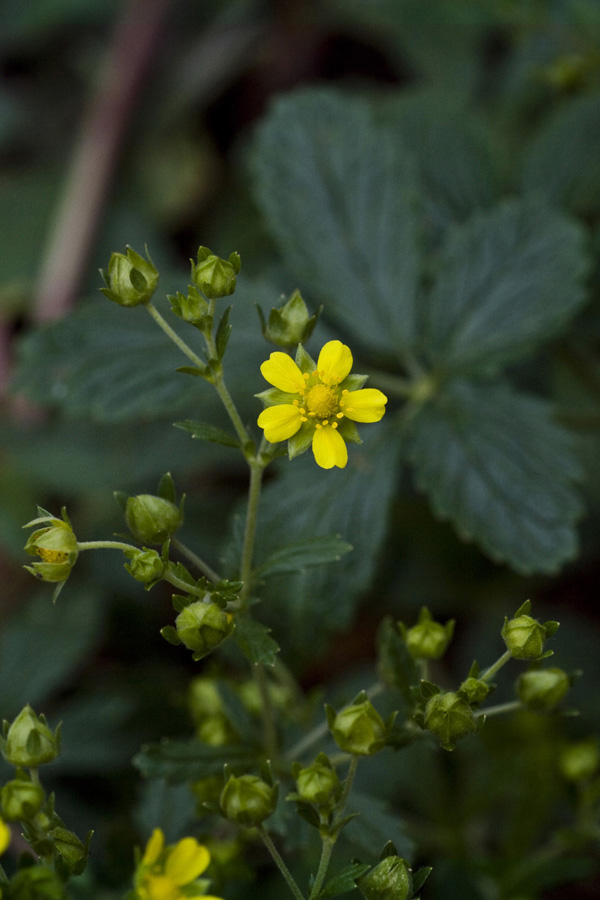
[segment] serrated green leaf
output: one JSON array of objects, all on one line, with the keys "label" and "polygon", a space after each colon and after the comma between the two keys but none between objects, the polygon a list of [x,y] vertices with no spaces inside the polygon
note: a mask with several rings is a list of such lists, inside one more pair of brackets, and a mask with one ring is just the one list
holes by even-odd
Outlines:
[{"label": "serrated green leaf", "polygon": [[165,779],[170,784],[195,781],[210,775],[222,773],[225,763],[229,763],[232,767],[249,768],[255,763],[255,755],[249,748],[239,745],[213,747],[194,740],[188,741],[163,740],[160,744],[145,745],[132,761],[144,777]]},{"label": "serrated green leaf", "polygon": [[415,417],[409,454],[414,464],[417,485],[430,496],[433,508],[439,517],[451,520],[462,538],[476,541],[494,560],[506,562],[521,573],[553,572],[576,553],[577,541],[574,524],[581,511],[581,503],[572,483],[581,473],[572,452],[570,436],[552,420],[550,407],[544,401],[512,391],[507,385],[456,381]]},{"label": "serrated green leaf", "polygon": [[375,123],[366,104],[329,90],[304,90],[280,99],[260,128],[256,148],[257,196],[290,270],[313,297],[324,302],[327,315],[368,345],[398,353],[398,348],[411,343],[415,337],[417,293],[419,278],[418,218],[415,211],[417,194],[411,161],[392,131]]},{"label": "serrated green leaf", "polygon": [[523,170],[522,185],[525,190],[541,193],[554,205],[561,205],[581,214],[589,214],[597,212],[600,206],[600,93],[596,91],[590,95],[577,96],[567,104],[559,106],[554,113],[541,127],[526,153]]},{"label": "serrated green leaf", "polygon": [[425,306],[424,329],[427,350],[434,363],[444,369],[469,372],[479,368],[489,370],[526,355],[542,342],[556,335],[581,308],[586,299],[581,282],[587,270],[582,231],[574,222],[533,200],[508,202],[449,230],[448,238],[440,258],[435,285]]},{"label": "serrated green leaf", "polygon": [[228,432],[222,429],[212,425],[192,420],[185,420],[173,423],[175,427],[188,431],[194,439],[215,443],[225,446],[238,448],[240,444],[239,440]]},{"label": "serrated green leaf", "polygon": [[352,891],[356,886],[356,882],[360,878],[371,868],[370,864],[356,863],[351,863],[326,882],[322,890],[318,895],[319,898],[328,898],[337,896]]},{"label": "serrated green leaf", "polygon": [[262,664],[273,666],[280,648],[276,641],[270,635],[271,629],[253,619],[242,615],[237,618],[236,623],[237,627],[234,633],[234,638],[243,653],[252,664]]},{"label": "serrated green leaf", "polygon": [[340,536],[324,536],[320,537],[307,538],[281,548],[268,556],[256,570],[255,574],[261,578],[271,575],[298,572],[303,572],[308,568],[323,565],[341,560],[342,556],[352,551],[352,545],[341,540]]}]

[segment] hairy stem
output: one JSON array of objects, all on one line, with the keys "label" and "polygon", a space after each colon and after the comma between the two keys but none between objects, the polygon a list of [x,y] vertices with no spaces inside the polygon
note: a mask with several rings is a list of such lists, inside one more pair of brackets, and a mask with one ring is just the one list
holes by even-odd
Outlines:
[{"label": "hairy stem", "polygon": [[195,366],[204,370],[206,367],[203,361],[186,343],[173,329],[159,312],[150,300],[143,304],[153,319],[170,339]]},{"label": "hairy stem", "polygon": [[291,891],[297,900],[305,900],[304,896],[272,841],[268,833],[262,824],[258,824],[257,830],[289,887]]},{"label": "hairy stem", "polygon": [[171,542],[173,546],[204,574],[212,583],[217,583],[220,579],[219,575],[201,558],[177,538],[172,538]]}]

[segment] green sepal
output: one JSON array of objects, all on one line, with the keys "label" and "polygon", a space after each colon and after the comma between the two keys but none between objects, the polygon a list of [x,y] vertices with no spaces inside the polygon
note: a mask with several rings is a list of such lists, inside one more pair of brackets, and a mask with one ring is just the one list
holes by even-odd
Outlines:
[{"label": "green sepal", "polygon": [[469,678],[478,678],[480,673],[480,668],[477,661],[473,661],[473,662],[467,676]]},{"label": "green sepal", "polygon": [[390,839],[385,845],[379,857],[378,862],[390,856],[399,856],[397,849],[392,841]]},{"label": "green sepal", "polygon": [[346,816],[339,820],[333,825],[328,829],[328,835],[332,838],[336,839],[344,828],[354,819],[360,815],[359,813],[354,813]]},{"label": "green sepal", "polygon": [[175,427],[188,431],[193,439],[219,444],[225,446],[236,448],[240,448],[240,441],[232,434],[222,429],[212,425],[188,419],[173,423]]},{"label": "green sepal", "polygon": [[176,630],[173,626],[165,626],[160,629],[160,633],[163,638],[172,645],[177,646],[182,643]]},{"label": "green sepal", "polygon": [[170,472],[166,472],[160,479],[157,490],[157,495],[162,498],[172,503],[176,504],[176,491],[174,481]]},{"label": "green sepal", "polygon": [[314,432],[314,424],[311,422],[304,422],[300,428],[292,437],[288,439],[287,448],[288,456],[290,461],[308,450],[312,443]]},{"label": "green sepal", "polygon": [[347,418],[344,418],[339,421],[338,430],[345,441],[355,444],[362,444],[362,440],[360,437],[356,424],[351,420]]},{"label": "green sepal", "polygon": [[528,599],[520,606],[511,618],[516,618],[522,615],[529,615],[531,611],[531,601]]},{"label": "green sepal", "polygon": [[220,320],[215,337],[215,341],[218,361],[222,359],[224,355],[231,333],[232,327],[229,323],[229,316],[232,307],[230,305],[224,312]]},{"label": "green sepal", "polygon": [[310,804],[300,799],[298,794],[291,793],[284,799],[295,801],[296,806],[296,810],[299,816],[311,826],[317,829],[321,829],[321,819],[314,807]]},{"label": "green sepal", "polygon": [[270,406],[284,404],[293,404],[294,400],[298,400],[298,394],[286,393],[274,387],[272,387],[253,395],[262,401],[265,406]]},{"label": "green sepal", "polygon": [[420,683],[420,687],[421,695],[425,701],[429,699],[440,692],[440,687],[435,684],[423,679]]},{"label": "green sepal", "polygon": [[543,626],[546,630],[546,637],[547,639],[553,636],[556,632],[560,626],[559,622],[553,620],[546,622]]},{"label": "green sepal", "polygon": [[125,510],[128,498],[128,494],[122,491],[114,491],[113,496],[118,505],[124,514]]},{"label": "green sepal", "polygon": [[429,866],[424,866],[417,870],[412,876],[412,888],[414,893],[421,889],[421,888],[431,873],[433,868]]},{"label": "green sepal", "polygon": [[363,375],[356,373],[350,373],[343,381],[340,385],[341,390],[347,390],[350,392],[360,390],[368,379],[369,375]]},{"label": "green sepal", "polygon": [[554,651],[552,650],[547,650],[535,659],[535,663],[548,658],[554,655]]},{"label": "green sepal", "polygon": [[198,598],[186,595],[182,595],[174,594],[172,597],[172,603],[173,607],[176,612],[180,612],[189,605],[197,600]]},{"label": "green sepal", "polygon": [[296,364],[302,373],[312,373],[316,368],[316,364],[312,358],[304,348],[302,344],[299,344],[295,356],[295,360]]}]

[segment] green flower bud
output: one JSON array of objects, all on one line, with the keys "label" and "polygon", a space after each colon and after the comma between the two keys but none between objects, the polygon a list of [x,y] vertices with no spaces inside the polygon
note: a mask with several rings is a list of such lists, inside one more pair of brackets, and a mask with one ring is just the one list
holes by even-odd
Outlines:
[{"label": "green flower bud", "polygon": [[473,677],[468,677],[460,686],[459,690],[465,694],[470,705],[478,705],[486,699],[492,688],[488,683],[480,679]]},{"label": "green flower bud", "polygon": [[381,717],[369,700],[365,700],[349,706],[337,713],[334,718],[330,716],[330,729],[335,741],[342,750],[349,753],[359,755],[373,755],[383,748],[386,742],[386,727]]},{"label": "green flower bud", "polygon": [[237,742],[237,736],[228,720],[224,714],[216,714],[205,717],[197,726],[196,731],[196,735],[199,741],[210,746],[222,746]]},{"label": "green flower bud", "polygon": [[272,308],[266,323],[261,308],[257,307],[261,321],[263,335],[267,341],[281,347],[288,347],[306,342],[312,333],[321,311],[311,317],[307,307],[299,291],[295,290],[283,307],[277,308]]},{"label": "green flower bud", "polygon": [[37,577],[44,581],[53,583],[66,581],[77,559],[79,551],[76,537],[63,509],[63,519],[54,518],[50,515],[42,516],[31,521],[24,528],[43,522],[49,522],[48,526],[37,530],[31,534],[24,548],[29,555],[38,557],[43,561],[24,567]]},{"label": "green flower bud", "polygon": [[600,765],[600,749],[597,739],[593,737],[569,745],[562,750],[559,760],[560,769],[564,777],[571,781],[578,781],[588,779],[595,775]]},{"label": "green flower bud", "polygon": [[57,757],[60,749],[60,725],[53,734],[49,728],[43,715],[38,717],[28,704],[8,728],[2,743],[2,753],[7,762],[17,767],[29,768],[34,767],[50,762]]},{"label": "green flower bud", "polygon": [[26,821],[32,819],[40,809],[45,799],[45,793],[41,785],[28,779],[16,778],[6,783],[2,788],[0,796],[3,818],[9,821]]},{"label": "green flower bud", "polygon": [[[453,636],[455,620],[450,620],[444,625],[433,620],[428,609],[423,606],[416,625],[404,631],[404,637],[408,650],[414,658],[435,659],[441,658],[445,652]],[[403,626],[399,623],[402,631]]]},{"label": "green flower bud", "polygon": [[236,277],[241,267],[240,256],[236,253],[232,253],[227,261],[211,253],[208,248],[200,247],[198,251],[197,264],[192,261],[192,281],[207,298],[218,298],[232,294],[236,286]]},{"label": "green flower bud", "polygon": [[103,294],[115,303],[125,307],[132,307],[150,300],[157,288],[159,278],[158,271],[151,261],[146,247],[147,260],[143,258],[128,246],[125,254],[117,253],[112,254],[109,262],[108,271],[100,270],[102,276],[107,286],[100,289]]},{"label": "green flower bud", "polygon": [[548,636],[546,627],[537,620],[528,615],[520,615],[510,620],[506,619],[501,633],[507,647],[514,659],[531,660],[539,658],[543,652],[544,644]]},{"label": "green flower bud", "polygon": [[189,692],[189,708],[195,722],[199,724],[206,716],[219,714],[223,712],[223,704],[221,695],[213,679],[205,676],[200,676],[193,679],[190,685]]},{"label": "green flower bud", "polygon": [[126,570],[131,574],[133,578],[144,584],[152,584],[161,578],[165,569],[165,563],[157,551],[145,548],[141,550],[132,549],[123,551],[125,556],[132,561],[125,565]]},{"label": "green flower bud", "polygon": [[277,787],[269,784],[256,776],[250,775],[237,776],[230,776],[221,793],[220,800],[221,808],[226,818],[239,824],[249,827],[257,825],[273,813],[277,800]]},{"label": "green flower bud", "polygon": [[320,806],[334,805],[340,794],[340,784],[337,772],[322,755],[313,764],[300,770],[295,777],[297,792],[300,798],[306,802]]},{"label": "green flower bud", "polygon": [[33,865],[26,868],[20,868],[10,880],[10,900],[66,900],[66,886],[55,872],[45,866]]},{"label": "green flower bud", "polygon": [[434,694],[428,702],[424,713],[424,727],[438,738],[442,747],[447,750],[453,750],[457,742],[469,734],[477,731],[478,727],[471,708],[467,699],[458,693],[452,692]]},{"label": "green flower bud", "polygon": [[234,629],[233,617],[222,609],[215,603],[199,600],[186,607],[180,612],[175,621],[175,629],[180,640],[187,648],[196,652],[198,658],[207,654],[216,648]]},{"label": "green flower bud", "polygon": [[383,859],[369,872],[359,880],[357,885],[360,891],[367,900],[406,900],[412,893],[412,878],[408,863],[403,859],[397,856],[388,856]]},{"label": "green flower bud", "polygon": [[125,507],[125,518],[127,526],[135,539],[142,543],[153,544],[161,544],[176,533],[183,523],[183,514],[181,504],[178,508],[173,502],[158,496],[147,494],[127,498]]},{"label": "green flower bud", "polygon": [[195,287],[190,286],[189,291],[187,296],[179,292],[175,295],[168,296],[172,312],[185,321],[196,326],[200,326],[201,322],[208,312],[208,304],[205,299]]},{"label": "green flower bud", "polygon": [[568,675],[562,670],[556,667],[552,667],[544,669],[536,669],[525,672],[517,679],[516,690],[518,697],[523,704],[531,709],[539,711],[550,711],[563,699],[570,687],[570,680]]}]

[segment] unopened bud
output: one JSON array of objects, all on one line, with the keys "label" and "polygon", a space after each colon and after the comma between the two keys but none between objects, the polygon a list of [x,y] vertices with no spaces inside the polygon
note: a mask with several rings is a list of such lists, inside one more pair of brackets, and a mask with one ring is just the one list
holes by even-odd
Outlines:
[{"label": "unopened bud", "polygon": [[156,268],[149,257],[145,259],[135,252],[131,247],[127,247],[126,254],[118,253],[112,253],[109,263],[108,271],[100,270],[107,287],[100,289],[102,293],[114,302],[122,306],[131,307],[150,300],[157,288],[159,276]]},{"label": "unopened bud", "polygon": [[183,523],[183,515],[182,508],[171,501],[158,496],[147,494],[127,498],[125,509],[125,518],[127,526],[137,541],[147,544],[161,544],[176,533]]},{"label": "unopened bud", "polygon": [[311,317],[307,307],[299,291],[295,290],[283,307],[277,308],[272,308],[267,322],[259,306],[258,308],[264,338],[279,347],[290,347],[307,341],[312,333],[319,316],[319,312]]},{"label": "unopened bud", "polygon": [[57,757],[60,747],[60,740],[59,727],[53,734],[48,726],[44,715],[38,717],[28,704],[8,728],[2,746],[2,752],[6,761],[17,767],[34,768],[51,761]]},{"label": "unopened bud", "polygon": [[367,900],[406,900],[412,894],[412,879],[408,863],[403,859],[397,856],[386,856],[369,872],[359,880],[357,885],[360,891]]},{"label": "unopened bud", "polygon": [[570,688],[570,680],[568,675],[562,670],[556,667],[552,667],[544,669],[536,669],[525,672],[518,679],[516,685],[517,694],[522,703],[531,709],[539,711],[551,711],[564,697]]},{"label": "unopened bud", "polygon": [[195,658],[199,659],[213,650],[234,630],[235,625],[232,616],[215,603],[198,600],[185,607],[178,615],[175,622],[175,628],[177,635],[183,644],[189,649],[195,651]]},{"label": "unopened bud", "polygon": [[236,277],[241,267],[240,256],[236,253],[232,253],[228,260],[222,259],[212,253],[208,248],[199,247],[196,265],[192,260],[192,280],[199,290],[208,298],[218,298],[232,294],[236,286]]},{"label": "unopened bud", "polygon": [[386,727],[380,715],[369,700],[365,699],[347,707],[336,714],[328,709],[329,726],[335,741],[342,750],[349,753],[359,755],[373,755],[383,748],[386,742]]},{"label": "unopened bud", "polygon": [[471,708],[467,699],[458,693],[452,692],[434,694],[428,702],[425,709],[424,722],[424,727],[438,738],[442,747],[447,750],[453,750],[457,742],[469,734],[477,731],[478,727]]},{"label": "unopened bud", "polygon": [[428,608],[423,606],[416,625],[404,631],[404,637],[408,650],[414,658],[433,659],[440,659],[445,652],[453,636],[455,620],[450,620],[444,625],[433,620]]},{"label": "unopened bud", "polygon": [[319,806],[333,805],[339,797],[340,791],[340,784],[337,772],[331,765],[324,754],[320,754],[319,758],[310,766],[298,770],[295,776],[297,792],[301,800]]},{"label": "unopened bud", "polygon": [[143,550],[137,550],[133,549],[124,551],[124,555],[132,561],[124,566],[136,581],[146,584],[152,584],[161,578],[165,569],[165,563],[157,551],[144,548]]},{"label": "unopened bud", "polygon": [[24,778],[17,778],[7,782],[2,788],[0,796],[3,817],[8,821],[26,821],[34,817],[41,807],[45,799],[45,794],[41,785]]},{"label": "unopened bud", "polygon": [[257,825],[273,813],[277,800],[277,788],[264,781],[257,776],[249,775],[238,776],[230,776],[221,793],[220,800],[221,808],[226,818],[239,824],[249,827]]}]

